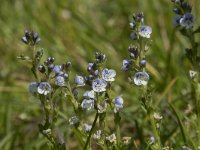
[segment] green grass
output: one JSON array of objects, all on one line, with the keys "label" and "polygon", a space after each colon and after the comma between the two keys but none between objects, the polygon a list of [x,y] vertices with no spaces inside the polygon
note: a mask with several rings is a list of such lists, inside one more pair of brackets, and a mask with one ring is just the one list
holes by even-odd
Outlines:
[{"label": "green grass", "polygon": [[[116,84],[114,91],[124,95],[125,103],[122,119],[122,130],[124,136],[134,136],[137,144],[142,143],[151,135],[151,131],[149,123],[144,117],[144,113],[140,107],[140,103],[137,98],[140,94],[136,87],[129,84],[126,74],[120,70],[121,66],[122,60],[128,56],[128,47],[131,42],[130,35],[129,23],[132,13],[139,11],[143,11],[145,16],[145,23],[153,28],[152,46],[148,54],[147,59],[149,63],[152,67],[148,67],[150,74],[150,84],[154,86],[153,102],[164,117],[161,126],[161,140],[164,146],[171,146],[175,149],[181,148],[184,144],[182,137],[183,132],[179,125],[184,123],[183,127],[185,131],[186,137],[191,147],[191,140],[195,141],[195,131],[191,129],[195,124],[195,118],[193,113],[184,113],[188,105],[194,106],[193,101],[190,96],[191,88],[188,71],[191,67],[185,56],[184,48],[190,47],[189,43],[186,38],[175,32],[172,22],[173,14],[172,10],[173,8],[170,0],[118,0],[114,1],[104,0],[99,1],[95,0],[49,0],[36,1],[24,0],[1,0],[0,11],[0,49],[1,53],[0,58],[0,149],[4,150],[17,149],[15,150],[44,149],[48,149],[46,141],[38,131],[38,124],[42,119],[41,110],[39,101],[34,99],[28,92],[28,83],[34,79],[29,69],[30,65],[26,65],[15,58],[21,54],[31,55],[31,50],[19,41],[25,29],[31,29],[38,32],[41,39],[40,47],[44,48],[44,59],[48,56],[54,56],[57,64],[62,63],[68,60],[72,61],[73,73],[85,74],[86,70],[87,64],[93,60],[95,50],[99,50],[107,54],[108,60],[107,65],[117,71]],[[57,121],[60,127],[64,132],[70,147],[75,149],[78,143],[70,141],[77,136],[72,134],[67,124],[67,119]],[[196,19],[196,24],[200,24],[199,14],[200,14],[200,0],[191,0],[193,7],[193,12]],[[63,103],[64,117],[69,118],[73,110]],[[200,40],[199,33],[196,38]],[[169,104],[173,105],[173,110]]]}]

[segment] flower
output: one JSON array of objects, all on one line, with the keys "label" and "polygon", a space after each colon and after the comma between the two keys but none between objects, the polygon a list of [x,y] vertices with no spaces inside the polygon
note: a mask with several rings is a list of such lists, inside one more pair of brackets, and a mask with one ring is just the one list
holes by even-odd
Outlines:
[{"label": "flower", "polygon": [[94,139],[100,139],[101,137],[101,132],[102,134],[101,130],[97,130],[95,134],[94,132]]},{"label": "flower", "polygon": [[86,132],[90,132],[91,128],[92,128],[92,126],[85,123],[84,126],[84,128]]},{"label": "flower", "polygon": [[42,134],[49,135],[52,133],[52,130],[48,128],[49,129],[46,129],[42,131],[44,133]]},{"label": "flower", "polygon": [[85,85],[84,78],[82,76],[76,75],[75,80],[76,85],[80,87],[80,86],[84,86]]},{"label": "flower", "polygon": [[189,13],[187,13],[184,15],[183,16],[180,20],[180,25],[186,28],[189,28],[193,26],[195,22],[194,19],[193,15]]},{"label": "flower", "polygon": [[95,79],[92,84],[93,91],[97,92],[101,92],[106,91],[106,85],[107,85],[106,81],[99,79]]},{"label": "flower", "polygon": [[115,107],[118,108],[123,108],[123,104],[124,102],[122,97],[120,96],[119,96],[115,98],[115,102],[113,103],[115,103]]},{"label": "flower", "polygon": [[152,145],[154,142],[155,144],[155,140],[154,136],[151,136],[149,140],[149,144]]},{"label": "flower", "polygon": [[62,75],[63,73],[63,69],[61,65],[55,65],[53,69],[53,72],[57,74]]},{"label": "flower", "polygon": [[114,133],[113,134],[107,137],[106,136],[106,140],[107,140],[111,143],[116,143],[116,137]]},{"label": "flower", "polygon": [[38,87],[37,88],[37,92],[40,94],[46,95],[50,93],[52,89],[51,88],[50,84],[47,82],[40,82]]},{"label": "flower", "polygon": [[78,123],[79,121],[79,119],[75,116],[74,116],[70,118],[69,121],[70,125],[74,125]]},{"label": "flower", "polygon": [[145,72],[137,72],[134,76],[134,83],[139,86],[142,85],[147,85],[149,79],[149,75]]},{"label": "flower", "polygon": [[57,76],[56,79],[55,84],[59,86],[65,86],[66,84],[65,85],[65,80],[63,76]]},{"label": "flower", "polygon": [[81,104],[81,107],[84,109],[90,110],[90,109],[94,108],[94,100],[90,99],[84,99]]},{"label": "flower", "polygon": [[93,99],[95,98],[95,95],[93,94],[95,94],[93,90],[89,91],[87,91],[82,95],[85,97]]},{"label": "flower", "polygon": [[195,77],[197,73],[196,71],[192,70],[190,70],[189,73],[189,75],[191,79]]},{"label": "flower", "polygon": [[163,119],[163,115],[162,117],[159,113],[154,112],[153,116],[155,120],[159,121]]},{"label": "flower", "polygon": [[150,36],[152,32],[152,28],[148,26],[141,26],[140,28],[139,35],[142,37],[146,38],[150,38]]},{"label": "flower", "polygon": [[116,71],[112,69],[109,69],[105,68],[102,72],[102,76],[103,80],[108,81],[114,81],[115,79],[114,78],[116,75]]},{"label": "flower", "polygon": [[31,82],[29,85],[29,92],[32,93],[36,93],[37,92],[38,84],[37,82]]},{"label": "flower", "polygon": [[131,61],[127,59],[126,59],[124,60],[123,60],[121,69],[124,71],[127,71],[129,68],[131,64]]}]

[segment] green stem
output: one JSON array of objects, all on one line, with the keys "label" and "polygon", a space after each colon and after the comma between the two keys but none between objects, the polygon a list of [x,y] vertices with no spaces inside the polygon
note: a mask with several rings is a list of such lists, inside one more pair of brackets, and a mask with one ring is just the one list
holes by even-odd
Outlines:
[{"label": "green stem", "polygon": [[194,94],[195,104],[196,108],[197,122],[197,127],[198,133],[197,131],[198,137],[198,141],[200,144],[200,100],[199,85],[198,80],[199,82],[199,68],[198,64],[199,65],[197,61],[197,46],[195,41],[195,37],[194,36],[193,31],[190,30],[189,33],[189,37],[188,35],[192,48],[192,55],[193,59],[192,57],[193,66],[194,70],[198,72],[196,79],[196,81],[195,79],[193,83],[192,81],[192,90]]},{"label": "green stem", "polygon": [[149,117],[152,127],[153,131],[156,141],[158,144],[158,149],[161,150],[162,149],[161,145],[159,132],[156,126],[156,123],[153,117],[153,116],[152,112],[149,113]]},{"label": "green stem", "polygon": [[37,81],[38,79],[37,70],[37,66],[36,62],[35,58],[36,60],[35,55],[35,51],[36,47],[34,45],[33,47],[33,54],[32,59],[33,63],[32,61],[32,66],[31,70],[33,74],[36,79]]},{"label": "green stem", "polygon": [[91,129],[88,137],[86,143],[84,147],[84,150],[87,150],[88,145],[90,142],[91,136],[96,125],[97,120],[99,116],[97,111],[96,114],[96,115],[92,125],[92,128]]},{"label": "green stem", "polygon": [[78,104],[75,98],[70,85],[68,81],[67,84],[67,88],[70,94],[71,98],[72,99],[70,99],[73,105],[75,111],[75,113],[78,108]]}]

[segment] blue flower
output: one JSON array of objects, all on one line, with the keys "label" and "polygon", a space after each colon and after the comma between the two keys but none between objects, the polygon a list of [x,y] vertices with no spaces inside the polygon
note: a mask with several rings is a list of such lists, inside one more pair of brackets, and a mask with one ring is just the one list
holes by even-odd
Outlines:
[{"label": "blue flower", "polygon": [[63,76],[57,76],[55,80],[55,84],[59,86],[65,86],[66,84],[65,85],[65,80]]},{"label": "blue flower", "polygon": [[119,96],[115,98],[115,102],[113,103],[115,103],[115,107],[117,108],[121,108],[119,109],[123,108],[123,105],[124,101],[122,97],[120,96]]},{"label": "blue flower", "polygon": [[57,74],[62,75],[63,73],[63,67],[60,65],[55,65],[53,69],[53,72]]},{"label": "blue flower", "polygon": [[36,93],[37,92],[38,84],[37,82],[31,82],[29,85],[29,92],[32,93]]},{"label": "blue flower", "polygon": [[37,92],[40,94],[45,95],[49,94],[52,90],[50,84],[47,82],[40,82],[38,88],[37,87]]},{"label": "blue flower", "polygon": [[112,69],[109,69],[105,68],[102,72],[102,76],[103,80],[108,81],[114,81],[115,79],[114,78],[116,75],[116,71]]},{"label": "blue flower", "polygon": [[106,91],[106,87],[107,85],[106,81],[99,79],[95,79],[92,84],[93,91],[97,92],[101,92]]},{"label": "blue flower", "polygon": [[85,84],[85,82],[83,77],[78,75],[76,75],[75,80],[75,82],[78,87],[86,85]]},{"label": "blue flower", "polygon": [[189,28],[193,26],[195,22],[193,15],[189,13],[186,13],[180,20],[180,25],[186,28]]},{"label": "blue flower", "polygon": [[137,72],[134,76],[134,83],[139,86],[141,85],[145,85],[143,86],[147,85],[149,79],[149,75],[145,72]]},{"label": "blue flower", "polygon": [[142,37],[146,38],[150,38],[150,36],[152,32],[152,28],[148,26],[141,26],[140,28],[139,35]]},{"label": "blue flower", "polygon": [[93,99],[95,98],[95,94],[93,90],[89,91],[87,91],[82,95],[85,97]]},{"label": "blue flower", "polygon": [[94,100],[90,99],[84,99],[81,104],[81,106],[84,110],[85,109],[89,110],[94,108]]},{"label": "blue flower", "polygon": [[130,65],[131,65],[131,61],[127,59],[123,60],[121,69],[124,71],[127,71],[128,70]]}]

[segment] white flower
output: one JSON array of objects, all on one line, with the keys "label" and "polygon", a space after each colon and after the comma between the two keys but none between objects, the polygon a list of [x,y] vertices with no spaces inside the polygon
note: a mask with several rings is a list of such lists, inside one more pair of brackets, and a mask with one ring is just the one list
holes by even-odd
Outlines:
[{"label": "white flower", "polygon": [[189,28],[193,26],[195,22],[194,19],[193,15],[189,13],[186,13],[180,20],[180,25],[186,28]]},{"label": "white flower", "polygon": [[48,128],[49,129],[46,129],[42,131],[44,133],[42,134],[49,135],[52,133],[52,130]]},{"label": "white flower", "polygon": [[154,142],[155,144],[155,140],[154,136],[151,136],[149,140],[149,144],[152,145]]},{"label": "white flower", "polygon": [[52,89],[51,88],[50,84],[47,82],[43,82],[39,83],[39,85],[37,89],[37,92],[40,94],[46,95],[50,93]]},{"label": "white flower", "polygon": [[36,93],[37,92],[38,84],[37,82],[31,82],[29,85],[29,92],[32,93]]},{"label": "white flower", "polygon": [[70,125],[74,125],[78,123],[79,121],[79,119],[75,116],[74,116],[70,118],[69,121]]},{"label": "white flower", "polygon": [[84,86],[85,85],[84,78],[82,76],[76,75],[75,79],[75,83],[77,84],[77,86],[81,87],[79,86]]},{"label": "white flower", "polygon": [[149,75],[145,72],[137,72],[134,76],[134,83],[139,86],[141,85],[145,85],[143,86],[147,85],[149,79]]},{"label": "white flower", "polygon": [[65,85],[65,81],[64,77],[60,76],[57,76],[55,80],[55,84],[59,86],[65,86],[66,84]]},{"label": "white flower", "polygon": [[159,121],[163,119],[163,115],[162,117],[159,113],[154,112],[153,116],[155,120]]},{"label": "white flower", "polygon": [[142,37],[146,38],[150,38],[150,36],[152,32],[152,28],[148,26],[141,26],[140,28],[139,35]]},{"label": "white flower", "polygon": [[190,70],[189,73],[191,79],[195,77],[197,73],[196,71]]},{"label": "white flower", "polygon": [[94,139],[100,139],[101,137],[101,130],[97,130],[95,134],[94,132]]},{"label": "white flower", "polygon": [[90,131],[92,127],[92,125],[89,125],[85,123],[84,126],[84,128],[86,132],[90,132]]},{"label": "white flower", "polygon": [[127,71],[128,70],[131,63],[131,61],[127,59],[126,59],[124,60],[123,60],[121,69],[124,71]]},{"label": "white flower", "polygon": [[95,93],[92,89],[91,91],[87,91],[82,95],[85,97],[93,99],[95,98]]},{"label": "white flower", "polygon": [[116,75],[116,71],[112,69],[109,69],[105,68],[102,72],[102,76],[103,80],[108,81],[114,81],[115,79],[114,78]]},{"label": "white flower", "polygon": [[106,81],[98,79],[95,79],[92,84],[93,91],[97,92],[101,92],[106,91],[106,85],[107,85]]},{"label": "white flower", "polygon": [[106,136],[106,140],[107,140],[111,143],[116,143],[116,137],[114,133],[113,134],[107,137]]},{"label": "white flower", "polygon": [[90,110],[90,109],[94,108],[94,100],[90,99],[84,99],[81,104],[81,107],[84,109]]}]

